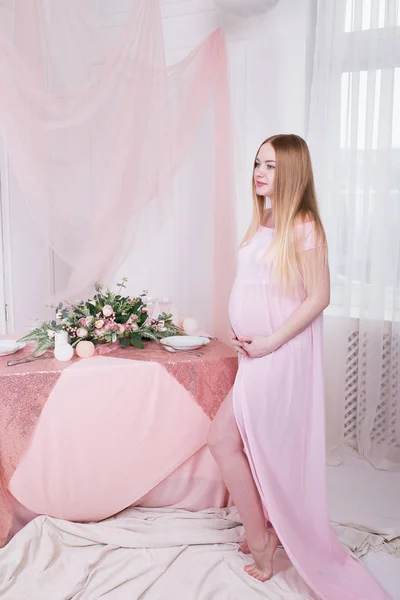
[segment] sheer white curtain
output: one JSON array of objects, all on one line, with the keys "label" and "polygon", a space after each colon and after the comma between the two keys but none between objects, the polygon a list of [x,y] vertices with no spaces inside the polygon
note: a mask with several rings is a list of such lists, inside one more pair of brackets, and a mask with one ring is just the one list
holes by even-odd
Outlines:
[{"label": "sheer white curtain", "polygon": [[[124,259],[131,255],[130,270],[124,273],[129,279],[132,294],[140,293],[138,278],[150,271],[169,286],[162,296],[171,295],[181,310],[199,316],[201,326],[222,338],[228,334],[227,304],[235,269],[235,228],[232,149],[232,129],[226,49],[222,30],[216,30],[209,35],[181,61],[167,68],[160,4],[158,0],[126,0],[117,27],[106,26],[98,2],[72,0],[1,0],[2,7],[8,10],[8,34],[0,29],[0,139],[6,140],[9,169],[16,181],[17,194],[32,217],[33,225],[53,252],[52,276],[56,302],[88,297],[95,281],[110,282]],[[168,225],[170,236],[150,254],[151,244]],[[183,229],[186,235],[184,241],[179,237]]]},{"label": "sheer white curtain", "polygon": [[327,422],[329,450],[338,452],[340,460],[349,447],[354,447],[374,465],[384,469],[400,469],[400,356],[399,351],[400,329],[400,29],[399,0],[318,0],[315,50],[310,112],[309,139],[315,169],[318,193],[329,242],[332,285],[332,302],[326,317]]}]

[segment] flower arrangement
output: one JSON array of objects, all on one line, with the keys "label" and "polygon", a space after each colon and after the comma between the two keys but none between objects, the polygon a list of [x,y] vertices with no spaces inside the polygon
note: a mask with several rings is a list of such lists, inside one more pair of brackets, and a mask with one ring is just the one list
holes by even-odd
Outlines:
[{"label": "flower arrangement", "polygon": [[122,282],[118,284],[118,291],[114,292],[97,283],[95,287],[96,293],[92,299],[65,306],[61,303],[56,307],[56,320],[44,323],[24,337],[19,341],[37,341],[37,346],[32,354],[40,356],[53,347],[56,331],[67,331],[72,346],[76,346],[81,341],[91,341],[94,345],[118,342],[124,348],[131,346],[144,349],[143,339],[157,340],[172,335],[185,335],[184,331],[175,325],[172,321],[172,314],[161,313],[156,320],[148,315],[148,309],[145,303],[146,291],[137,297],[124,296],[120,293],[126,286],[127,279],[123,277]]}]

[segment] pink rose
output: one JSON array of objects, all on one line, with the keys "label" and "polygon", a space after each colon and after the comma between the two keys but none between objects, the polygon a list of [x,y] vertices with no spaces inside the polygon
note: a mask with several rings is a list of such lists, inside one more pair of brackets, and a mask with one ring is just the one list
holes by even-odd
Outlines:
[{"label": "pink rose", "polygon": [[86,318],[80,318],[78,322],[82,327],[85,326],[86,326]]},{"label": "pink rose", "polygon": [[161,331],[165,330],[165,322],[162,320],[155,325],[156,332],[157,331]]},{"label": "pink rose", "polygon": [[97,320],[95,324],[95,328],[98,329],[102,329],[104,325],[104,320],[100,320],[102,319],[98,320]]},{"label": "pink rose", "polygon": [[91,324],[93,320],[93,316],[88,316],[85,318],[85,322],[84,324],[86,327],[91,325],[89,324]]},{"label": "pink rose", "polygon": [[138,316],[136,314],[132,314],[134,315],[131,315],[130,320],[135,322],[136,321],[138,320]]},{"label": "pink rose", "polygon": [[118,332],[122,334],[125,332],[126,328],[127,327],[123,324],[118,324]]},{"label": "pink rose", "polygon": [[78,328],[76,333],[77,337],[82,338],[86,337],[88,334],[88,333],[87,329],[83,328]]},{"label": "pink rose", "polygon": [[105,317],[109,317],[113,315],[114,313],[114,312],[113,308],[109,305],[105,305],[103,308],[103,314]]},{"label": "pink rose", "polygon": [[96,330],[96,333],[97,337],[102,337],[106,332],[104,328],[100,328]]}]

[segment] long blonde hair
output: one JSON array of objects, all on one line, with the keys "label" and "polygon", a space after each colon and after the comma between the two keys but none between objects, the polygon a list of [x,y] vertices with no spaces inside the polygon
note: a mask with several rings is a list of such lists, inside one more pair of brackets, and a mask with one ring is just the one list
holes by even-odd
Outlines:
[{"label": "long blonde hair", "polygon": [[[274,249],[273,271],[279,281],[286,287],[293,287],[299,276],[303,277],[301,259],[296,251],[295,225],[302,222],[312,221],[319,248],[323,249],[323,260],[326,260],[326,237],[320,216],[317,202],[311,160],[307,144],[301,137],[293,134],[282,134],[273,136],[264,141],[257,151],[256,158],[263,144],[270,143],[274,149],[276,156],[273,203],[273,211],[275,223],[275,232],[274,239],[267,253]],[[253,207],[253,215],[251,224],[243,240],[242,245],[249,241],[257,231],[261,223],[265,209],[265,198],[256,193],[253,170],[252,183]]]}]

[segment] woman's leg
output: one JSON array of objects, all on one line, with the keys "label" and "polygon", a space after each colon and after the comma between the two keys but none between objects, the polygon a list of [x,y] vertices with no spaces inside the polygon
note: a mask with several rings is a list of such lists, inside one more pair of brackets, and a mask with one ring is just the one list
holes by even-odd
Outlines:
[{"label": "woman's leg", "polygon": [[272,560],[278,544],[278,539],[274,531],[269,531],[266,526],[263,507],[258,491],[254,482],[248,461],[244,451],[242,439],[234,416],[232,394],[229,394],[219,410],[211,426],[208,442],[209,447],[220,469],[223,478],[242,520],[245,530],[250,551],[254,559],[254,564],[246,566],[245,570],[254,577],[262,581],[269,579],[273,575]]}]

